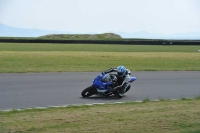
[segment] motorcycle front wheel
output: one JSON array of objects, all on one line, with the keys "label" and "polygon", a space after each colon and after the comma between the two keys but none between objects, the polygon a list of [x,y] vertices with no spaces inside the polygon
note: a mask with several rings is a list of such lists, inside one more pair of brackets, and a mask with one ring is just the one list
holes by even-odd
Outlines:
[{"label": "motorcycle front wheel", "polygon": [[88,87],[82,91],[81,95],[83,96],[81,97],[89,97],[97,93],[97,91],[95,87],[91,85],[92,86]]}]

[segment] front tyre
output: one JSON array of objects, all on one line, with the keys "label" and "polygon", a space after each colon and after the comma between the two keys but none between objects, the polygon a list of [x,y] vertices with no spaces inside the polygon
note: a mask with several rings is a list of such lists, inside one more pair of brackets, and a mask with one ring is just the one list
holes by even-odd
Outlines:
[{"label": "front tyre", "polygon": [[95,87],[91,85],[92,86],[88,87],[82,91],[81,95],[83,96],[81,97],[89,97],[97,93],[97,91]]}]

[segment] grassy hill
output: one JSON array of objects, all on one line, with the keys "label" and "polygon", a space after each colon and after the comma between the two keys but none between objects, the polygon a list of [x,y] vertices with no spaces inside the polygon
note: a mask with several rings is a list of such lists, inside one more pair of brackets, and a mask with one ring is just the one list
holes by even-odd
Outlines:
[{"label": "grassy hill", "polygon": [[121,39],[121,36],[113,33],[105,33],[103,34],[52,34],[38,37],[38,38],[43,39],[71,39],[69,40],[73,39],[76,40],[80,39],[83,40],[88,39],[86,40],[91,39]]}]

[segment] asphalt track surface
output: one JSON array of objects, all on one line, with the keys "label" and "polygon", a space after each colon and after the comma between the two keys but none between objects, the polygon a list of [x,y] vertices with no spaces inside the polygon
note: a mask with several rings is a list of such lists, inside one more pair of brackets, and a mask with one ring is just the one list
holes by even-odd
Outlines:
[{"label": "asphalt track surface", "polygon": [[170,99],[191,98],[195,97],[200,96],[200,71],[162,71],[158,72],[156,71],[154,72],[132,72],[132,76],[137,77],[137,80],[133,82],[131,88],[125,95],[121,100],[115,97],[107,97],[95,96],[88,98],[82,98],[81,95],[82,90],[91,85],[94,77],[100,73],[96,72],[80,72],[58,73],[35,73],[13,74],[0,74],[0,110],[12,109],[25,108],[44,107],[51,106],[59,106],[73,104],[79,104],[102,103],[122,102],[129,101],[136,101],[146,99]]}]

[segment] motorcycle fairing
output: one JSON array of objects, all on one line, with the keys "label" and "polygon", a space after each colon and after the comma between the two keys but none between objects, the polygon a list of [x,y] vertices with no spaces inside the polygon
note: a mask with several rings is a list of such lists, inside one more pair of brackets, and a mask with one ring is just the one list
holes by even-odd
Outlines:
[{"label": "motorcycle fairing", "polygon": [[99,92],[105,92],[109,90],[113,90],[112,89],[110,86],[112,85],[112,82],[102,82],[102,78],[107,74],[102,74],[104,75],[100,75],[96,77],[93,81],[93,85],[97,90]]}]

